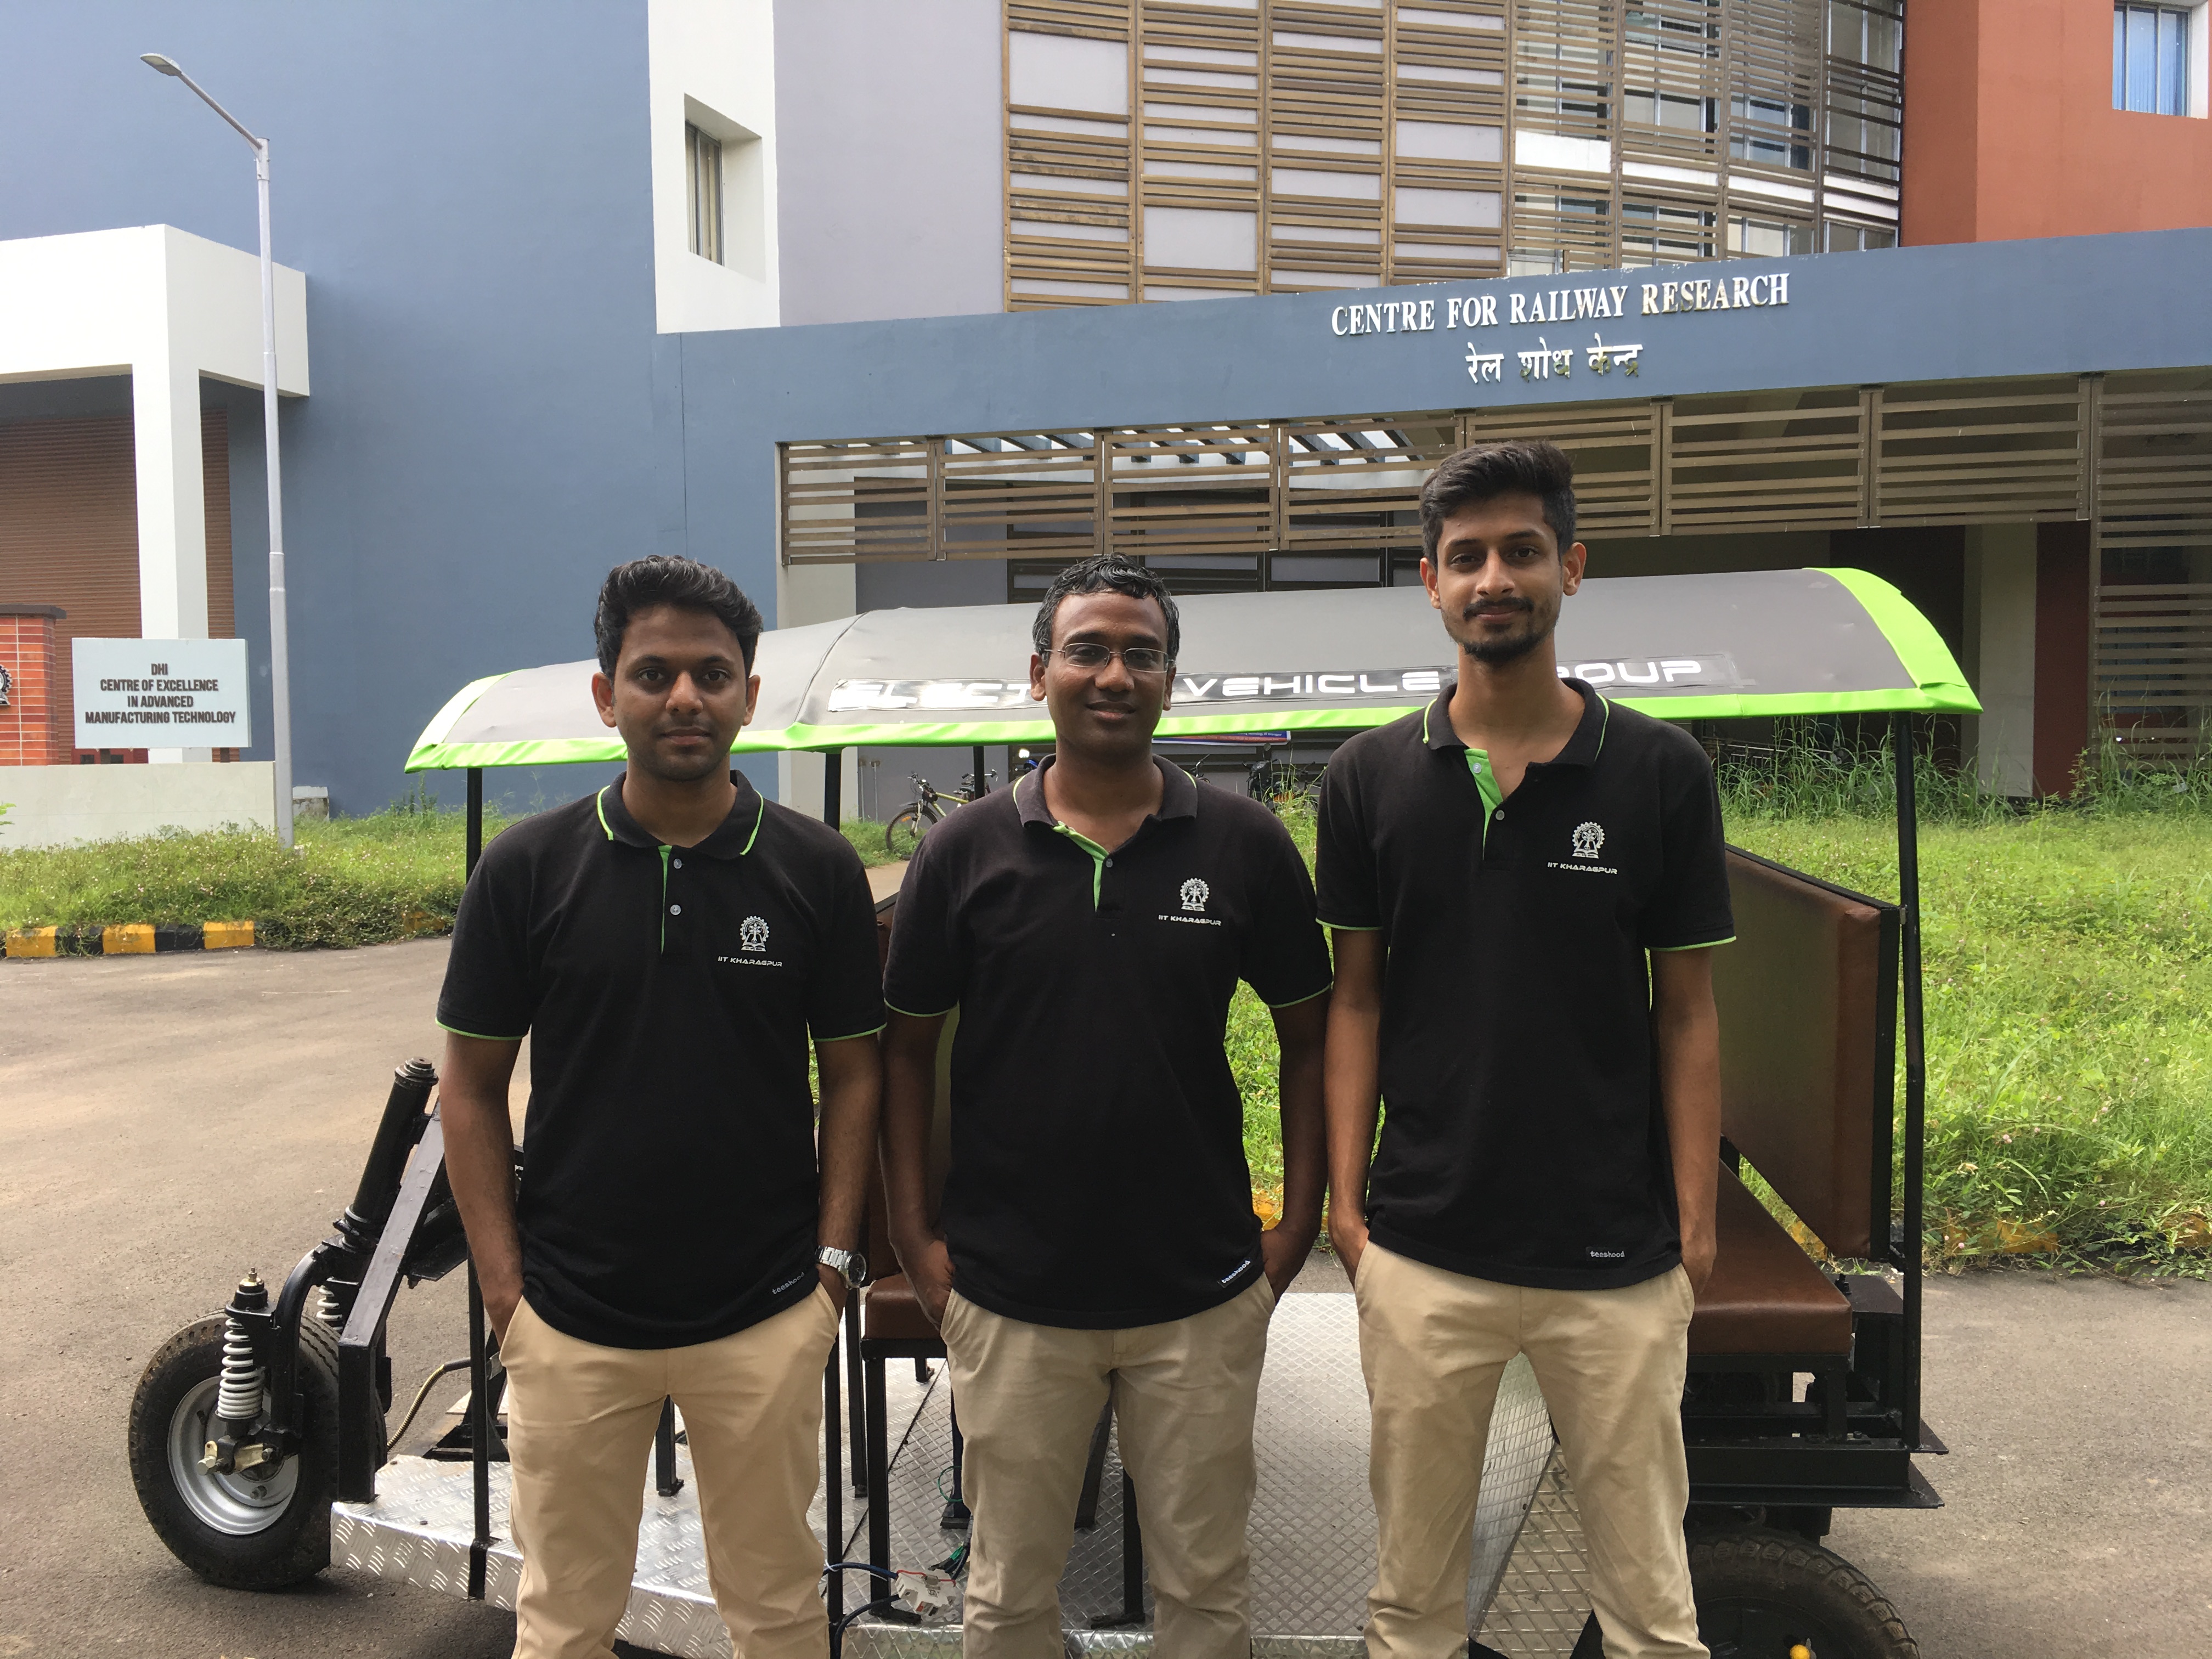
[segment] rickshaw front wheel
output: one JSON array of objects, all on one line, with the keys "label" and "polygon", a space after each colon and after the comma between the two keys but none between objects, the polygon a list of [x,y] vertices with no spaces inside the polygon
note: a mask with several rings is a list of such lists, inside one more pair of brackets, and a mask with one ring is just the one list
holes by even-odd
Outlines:
[{"label": "rickshaw front wheel", "polygon": [[1716,1659],[1918,1659],[1919,1650],[1899,1616],[1869,1579],[1848,1561],[1798,1535],[1761,1527],[1691,1535],[1690,1565],[1701,1638]]},{"label": "rickshaw front wheel", "polygon": [[310,1578],[330,1564],[331,1512],[337,1474],[337,1348],[336,1335],[311,1316],[297,1334],[305,1411],[298,1452],[261,1474],[222,1474],[202,1466],[202,1449],[222,1426],[213,1419],[222,1374],[226,1316],[217,1312],[177,1332],[151,1358],[132,1401],[128,1432],[130,1465],[138,1497],[155,1532],[183,1564],[209,1582],[233,1588],[268,1591]]}]

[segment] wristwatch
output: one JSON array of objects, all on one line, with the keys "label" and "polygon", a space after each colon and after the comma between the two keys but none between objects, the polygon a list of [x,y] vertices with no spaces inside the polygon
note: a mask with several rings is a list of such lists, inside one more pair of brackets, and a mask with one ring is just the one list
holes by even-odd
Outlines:
[{"label": "wristwatch", "polygon": [[868,1263],[861,1253],[828,1247],[817,1249],[816,1258],[817,1263],[828,1266],[838,1273],[849,1289],[859,1289],[868,1282]]}]

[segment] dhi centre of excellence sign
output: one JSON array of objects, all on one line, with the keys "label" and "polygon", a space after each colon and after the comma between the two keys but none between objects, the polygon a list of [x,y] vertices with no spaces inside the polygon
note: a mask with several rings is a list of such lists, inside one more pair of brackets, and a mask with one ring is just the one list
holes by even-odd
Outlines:
[{"label": "dhi centre of excellence sign", "polygon": [[80,749],[244,748],[252,744],[246,641],[240,640],[78,639],[71,646],[76,747]]}]

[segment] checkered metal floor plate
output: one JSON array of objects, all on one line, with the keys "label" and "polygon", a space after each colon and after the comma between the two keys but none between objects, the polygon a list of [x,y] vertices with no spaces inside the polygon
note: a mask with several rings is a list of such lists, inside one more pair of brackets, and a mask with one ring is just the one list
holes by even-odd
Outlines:
[{"label": "checkered metal floor plate", "polygon": [[[1375,1526],[1366,1482],[1367,1411],[1352,1297],[1340,1292],[1285,1297],[1272,1321],[1257,1430],[1258,1484],[1251,1523],[1255,1648],[1258,1659],[1357,1659],[1374,1562]],[[1570,1652],[1584,1616],[1579,1529],[1540,1395],[1525,1361],[1515,1361],[1499,1389],[1474,1531],[1468,1610],[1486,1643],[1518,1659]],[[471,1511],[469,1466],[400,1457],[380,1472],[376,1503],[333,1506],[335,1564],[457,1595],[465,1594]],[[620,1635],[633,1644],[689,1659],[728,1659],[732,1649],[708,1595],[688,1451],[678,1448],[684,1490],[665,1499],[647,1486],[634,1590]],[[945,1559],[965,1535],[939,1526],[951,1460],[951,1416],[941,1364],[918,1382],[911,1362],[893,1361],[887,1370],[892,1566],[924,1566]],[[1095,1528],[1079,1534],[1060,1589],[1071,1654],[1148,1651],[1150,1597],[1144,1625],[1122,1626],[1120,1462],[1110,1444]],[[848,1659],[952,1659],[960,1642],[957,1596],[947,1611],[921,1626],[860,1622],[847,1637]],[[520,1558],[507,1536],[507,1467],[494,1465],[487,1600],[512,1607]],[[844,1559],[866,1553],[866,1504],[848,1498]],[[811,1514],[819,1536],[825,1515],[818,1492]],[[860,1574],[851,1574],[850,1601],[860,1601]]]}]

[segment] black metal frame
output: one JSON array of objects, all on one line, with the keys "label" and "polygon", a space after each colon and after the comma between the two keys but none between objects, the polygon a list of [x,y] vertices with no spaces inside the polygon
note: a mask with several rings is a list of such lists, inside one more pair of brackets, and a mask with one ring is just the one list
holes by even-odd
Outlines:
[{"label": "black metal frame", "polygon": [[[1902,1297],[1875,1275],[1838,1275],[1853,1310],[1850,1356],[1779,1354],[1693,1357],[1692,1377],[1729,1379],[1759,1398],[1687,1400],[1683,1411],[1693,1510],[1759,1508],[1773,1520],[1820,1536],[1832,1507],[1932,1507],[1942,1502],[1911,1459],[1947,1449],[1921,1419],[1925,1045],[1912,717],[1897,711],[1890,721],[1896,784],[1901,1009],[1905,1055],[1902,1216],[1887,1237],[1887,1261],[1902,1275]],[[269,1372],[275,1427],[295,1444],[298,1409],[293,1334],[309,1288],[327,1283],[349,1315],[341,1345],[341,1499],[373,1499],[375,1470],[385,1460],[382,1412],[390,1395],[389,1363],[382,1355],[384,1322],[401,1278],[435,1277],[417,1268],[442,1252],[416,1243],[435,1187],[442,1191],[441,1129],[421,1111],[434,1081],[424,1061],[401,1077],[415,1103],[410,1120],[397,1083],[357,1197],[339,1230],[297,1267],[255,1339]],[[823,1374],[828,1521],[832,1555],[842,1547],[845,1509],[840,1428],[850,1437],[854,1493],[870,1498],[868,1562],[889,1567],[888,1429],[884,1366],[890,1359],[942,1358],[942,1344],[862,1338],[856,1297]],[[470,1448],[475,1478],[477,1535],[471,1551],[471,1595],[480,1596],[489,1530],[488,1462],[497,1456],[489,1355],[471,1265]],[[1133,1491],[1125,1484],[1125,1616],[1141,1620],[1143,1565]],[[482,853],[483,769],[467,769],[467,870],[471,875]],[[823,821],[835,829],[842,820],[842,751],[823,750]],[[376,1193],[412,1149],[389,1215],[371,1218]],[[664,1486],[674,1468],[665,1413],[658,1466]],[[846,1611],[842,1571],[830,1571],[832,1620]],[[852,1422],[843,1425],[840,1363],[849,1368]],[[1797,1401],[1794,1378],[1811,1375],[1812,1395]],[[338,1271],[365,1261],[367,1271],[350,1283]],[[1888,1154],[1887,1122],[1877,1126],[1878,1156]]]}]

